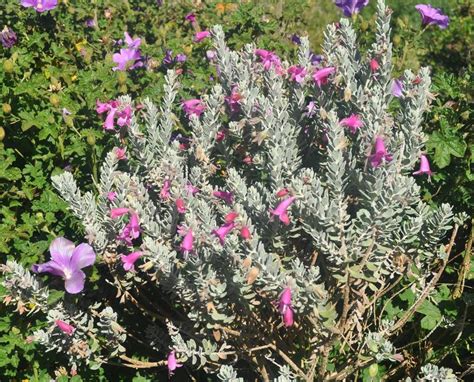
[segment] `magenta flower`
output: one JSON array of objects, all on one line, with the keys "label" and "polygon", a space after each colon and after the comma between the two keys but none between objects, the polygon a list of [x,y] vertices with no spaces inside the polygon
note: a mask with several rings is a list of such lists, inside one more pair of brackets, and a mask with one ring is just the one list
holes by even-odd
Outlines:
[{"label": "magenta flower", "polygon": [[144,254],[140,251],[137,251],[133,252],[128,255],[121,255],[121,262],[122,260],[124,270],[128,272],[128,271],[132,271],[132,273],[135,269],[134,266],[135,262]]},{"label": "magenta flower", "polygon": [[213,192],[213,196],[214,196],[225,201],[228,204],[232,204],[233,200],[233,195],[231,192],[221,191],[215,191]]},{"label": "magenta flower", "polygon": [[197,187],[193,186],[191,183],[187,183],[185,187],[185,189],[188,194],[189,195],[193,196],[200,191]]},{"label": "magenta flower", "polygon": [[175,203],[177,210],[178,213],[180,214],[184,214],[186,211],[185,203],[183,199],[179,198],[177,199],[176,199]]},{"label": "magenta flower", "polygon": [[32,266],[32,271],[36,273],[49,273],[53,275],[62,277],[65,281],[65,288],[68,293],[73,294],[79,293],[84,289],[85,275],[81,269],[94,264],[96,256],[92,248],[89,244],[83,243],[76,247],[72,242],[62,237],[53,240],[49,249],[51,256],[51,260],[42,264],[36,264]]},{"label": "magenta flower", "polygon": [[360,12],[364,7],[368,5],[369,0],[335,0],[335,5],[341,9],[346,17],[349,17]]},{"label": "magenta flower", "polygon": [[160,192],[160,197],[162,200],[166,200],[170,198],[170,189],[171,183],[169,179],[166,179]]},{"label": "magenta flower", "polygon": [[387,161],[391,161],[393,158],[393,156],[387,152],[384,142],[383,138],[378,136],[377,138],[376,136],[375,149],[375,153],[369,156],[369,160],[372,167],[379,167],[384,160]]},{"label": "magenta flower", "polygon": [[120,49],[120,53],[114,53],[112,59],[117,65],[116,67],[112,68],[114,71],[118,70],[122,71],[131,70],[143,66],[142,58],[139,50],[134,49],[130,48]]},{"label": "magenta flower", "polygon": [[224,245],[225,241],[225,237],[232,231],[235,226],[235,222],[231,222],[223,225],[217,229],[213,230],[212,233],[218,237],[221,244],[222,245]]},{"label": "magenta flower", "polygon": [[200,99],[191,99],[182,102],[182,106],[183,110],[188,117],[192,115],[194,115],[198,117],[203,113],[206,108],[206,107],[202,102]]},{"label": "magenta flower", "polygon": [[175,351],[173,350],[168,354],[167,363],[168,370],[169,374],[169,376],[172,376],[173,375],[175,370],[183,365],[178,363],[176,358],[175,355]]},{"label": "magenta flower", "polygon": [[394,79],[392,83],[392,87],[391,89],[392,95],[398,98],[403,96],[403,90],[404,90],[402,81],[401,81],[398,79]]},{"label": "magenta flower", "polygon": [[336,69],[333,67],[326,67],[316,71],[313,75],[314,80],[320,88],[323,85],[327,84],[329,76],[334,73]]},{"label": "magenta flower", "polygon": [[239,214],[236,212],[232,211],[227,214],[226,215],[224,219],[226,223],[230,223],[235,221]]},{"label": "magenta flower", "polygon": [[276,194],[277,197],[280,198],[285,196],[288,195],[289,191],[287,188],[283,188],[279,190],[278,190]]},{"label": "magenta flower", "polygon": [[132,108],[128,105],[118,110],[116,116],[117,114],[117,124],[121,127],[126,126],[130,126],[132,113]]},{"label": "magenta flower", "polygon": [[429,25],[437,25],[441,29],[446,29],[449,24],[449,17],[443,13],[440,9],[432,7],[430,4],[419,4],[415,6],[415,7],[420,14],[422,18],[422,26]]},{"label": "magenta flower", "polygon": [[229,108],[232,113],[240,111],[240,101],[242,97],[238,91],[237,87],[233,87],[230,96],[226,96],[225,99],[226,102],[229,107]]},{"label": "magenta flower", "polygon": [[211,33],[208,31],[200,31],[202,32],[197,32],[195,33],[193,41],[197,43],[200,42],[205,39],[209,37],[210,37]]},{"label": "magenta flower", "polygon": [[33,7],[36,11],[40,13],[54,9],[57,5],[58,1],[56,0],[22,0],[20,4],[24,7]]},{"label": "magenta flower", "polygon": [[372,58],[369,65],[372,73],[373,73],[377,72],[380,68],[380,66],[377,60]]},{"label": "magenta flower", "polygon": [[141,43],[141,39],[140,38],[134,39],[132,39],[130,35],[126,32],[124,32],[125,39],[125,43],[126,43],[128,48],[134,49],[138,49]]},{"label": "magenta flower", "polygon": [[58,328],[64,333],[70,336],[74,334],[75,329],[72,325],[68,324],[65,322],[61,320],[55,320],[55,323]]},{"label": "magenta flower", "polygon": [[184,254],[191,253],[193,250],[193,244],[194,238],[193,234],[192,229],[189,229],[187,233],[185,235],[180,245],[180,249]]},{"label": "magenta flower", "polygon": [[287,72],[290,76],[291,80],[296,82],[298,83],[302,83],[307,73],[305,68],[304,67],[296,66],[292,66],[288,68]]},{"label": "magenta flower", "polygon": [[251,238],[251,234],[249,228],[247,226],[243,226],[240,231],[240,233],[241,237],[245,240],[249,240]]},{"label": "magenta flower", "polygon": [[117,117],[117,124],[119,127],[130,126],[132,113],[132,109],[129,105],[125,104],[121,104],[118,100],[113,100],[103,103],[97,100],[96,103],[96,110],[98,114],[107,113],[107,115],[103,125],[103,128],[108,131],[115,131],[115,120]]},{"label": "magenta flower", "polygon": [[17,36],[15,32],[10,28],[6,26],[5,26],[1,32],[0,33],[0,43],[2,44],[4,48],[10,48],[17,43]]},{"label": "magenta flower", "polygon": [[112,202],[114,201],[117,195],[117,193],[113,191],[107,193],[107,199]]},{"label": "magenta flower", "polygon": [[353,114],[349,117],[345,118],[340,121],[340,125],[348,128],[352,134],[355,134],[359,128],[363,126],[363,122],[357,114]]},{"label": "magenta flower", "polygon": [[132,239],[136,239],[140,236],[141,228],[140,228],[138,215],[135,213],[131,212],[130,215],[130,219],[117,238],[117,239],[122,241],[126,243],[128,245],[132,245]]},{"label": "magenta flower", "polygon": [[420,158],[420,166],[419,170],[413,173],[413,175],[419,175],[426,174],[430,177],[433,173],[430,168],[429,162],[427,156],[423,154],[422,154]]},{"label": "magenta flower", "polygon": [[282,316],[285,327],[289,327],[293,325],[294,321],[293,316],[293,310],[291,304],[292,295],[290,287],[286,287],[280,296],[278,307],[279,312],[283,315]]},{"label": "magenta flower", "polygon": [[192,24],[196,22],[196,15],[192,12],[188,13],[185,17],[185,20],[191,23]]},{"label": "magenta flower", "polygon": [[110,213],[110,217],[113,219],[115,219],[128,213],[129,211],[129,209],[127,208],[121,207],[119,208],[115,208],[111,209]]},{"label": "magenta flower", "polygon": [[269,70],[273,66],[276,72],[276,73],[280,75],[283,74],[283,70],[281,66],[281,62],[279,57],[274,53],[270,51],[262,49],[257,49],[254,51],[255,55],[259,57],[262,63],[265,70]]},{"label": "magenta flower", "polygon": [[126,154],[126,148],[122,148],[116,147],[114,151],[115,151],[115,155],[118,160],[123,160],[127,159]]},{"label": "magenta flower", "polygon": [[279,217],[280,221],[286,225],[290,224],[289,216],[288,215],[288,211],[287,211],[291,204],[295,201],[296,198],[297,197],[293,196],[286,199],[279,203],[275,210],[270,210],[271,214]]}]

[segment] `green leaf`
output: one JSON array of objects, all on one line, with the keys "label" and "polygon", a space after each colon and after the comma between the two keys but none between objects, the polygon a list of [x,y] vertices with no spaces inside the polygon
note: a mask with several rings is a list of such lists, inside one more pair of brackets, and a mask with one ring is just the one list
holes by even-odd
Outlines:
[{"label": "green leaf", "polygon": [[465,141],[451,130],[447,133],[446,130],[442,132],[436,131],[430,135],[427,145],[428,150],[434,150],[434,162],[439,168],[443,168],[449,165],[451,161],[451,156],[459,157],[463,157],[467,147],[467,145]]}]

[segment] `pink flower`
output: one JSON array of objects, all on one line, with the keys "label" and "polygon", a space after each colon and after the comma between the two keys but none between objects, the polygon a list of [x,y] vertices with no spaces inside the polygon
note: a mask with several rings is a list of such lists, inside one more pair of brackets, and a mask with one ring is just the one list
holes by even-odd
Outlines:
[{"label": "pink flower", "polygon": [[110,131],[110,130],[115,131],[115,125],[114,127],[115,118],[117,118],[117,124],[121,127],[126,126],[130,126],[131,121],[132,109],[130,105],[120,104],[118,100],[113,100],[103,103],[97,100],[96,103],[96,110],[98,114],[107,113],[107,116],[103,125],[103,129]]},{"label": "pink flower", "polygon": [[327,84],[329,76],[334,73],[336,69],[333,67],[327,67],[318,70],[313,74],[313,78],[316,83],[320,87],[323,85]]},{"label": "pink flower", "polygon": [[170,188],[171,184],[169,180],[167,179],[166,179],[160,192],[160,197],[162,200],[166,200],[170,198]]},{"label": "pink flower", "polygon": [[40,13],[54,9],[57,5],[58,1],[56,0],[22,0],[20,4],[24,7],[33,7],[36,11]]},{"label": "pink flower", "polygon": [[209,61],[214,61],[217,55],[217,52],[214,50],[207,50],[206,52],[206,56]]},{"label": "pink flower", "polygon": [[131,70],[143,66],[141,54],[139,50],[130,48],[120,49],[120,53],[113,53],[112,60],[118,65],[111,69],[115,71],[118,70],[122,71]]},{"label": "pink flower", "polygon": [[114,201],[117,195],[117,193],[113,191],[107,193],[107,199],[112,202]]},{"label": "pink flower", "polygon": [[413,175],[419,175],[426,174],[430,177],[433,173],[430,168],[429,162],[427,156],[422,154],[420,158],[420,166],[419,170],[413,173]]},{"label": "pink flower", "polygon": [[55,323],[58,328],[64,333],[70,336],[72,336],[75,330],[75,328],[71,325],[61,320],[55,320]]},{"label": "pink flower", "polygon": [[190,22],[191,23],[195,23],[196,21],[196,15],[192,12],[188,13],[185,17],[185,20]]},{"label": "pink flower", "polygon": [[139,48],[140,44],[141,44],[141,40],[140,38],[134,39],[132,39],[128,32],[124,32],[125,39],[125,43],[126,43],[128,48],[135,49]]},{"label": "pink flower", "polygon": [[203,113],[206,108],[206,107],[202,102],[200,99],[191,99],[182,102],[182,106],[183,110],[188,117],[192,115],[194,115],[198,117]]},{"label": "pink flower", "polygon": [[369,160],[372,167],[379,167],[384,160],[386,161],[390,161],[394,158],[393,157],[392,155],[388,153],[385,147],[384,141],[382,137],[376,137],[375,148],[375,153],[369,156]]},{"label": "pink flower", "polygon": [[117,124],[122,127],[125,126],[130,126],[131,120],[132,110],[130,106],[125,106],[122,110],[118,110],[117,115]]},{"label": "pink flower", "polygon": [[270,210],[270,211],[272,215],[277,216],[279,217],[280,221],[286,225],[289,225],[290,223],[287,210],[294,201],[295,201],[296,197],[293,196],[286,199],[279,203],[275,210]]},{"label": "pink flower", "polygon": [[175,355],[175,351],[173,350],[168,354],[167,363],[168,371],[170,376],[173,375],[175,370],[183,365],[178,363],[176,358]]},{"label": "pink flower", "polygon": [[225,237],[232,231],[235,226],[235,222],[230,222],[232,223],[227,223],[216,229],[211,232],[218,237],[221,244],[222,245],[224,245],[225,241]]},{"label": "pink flower", "polygon": [[380,67],[379,64],[376,59],[371,59],[370,64],[370,68],[372,73],[373,73],[379,70]]},{"label": "pink flower", "polygon": [[232,204],[233,200],[233,195],[231,192],[221,191],[214,191],[212,195],[223,200],[228,204]]},{"label": "pink flower", "polygon": [[132,212],[130,215],[130,220],[128,224],[124,227],[122,231],[117,238],[117,239],[122,241],[126,243],[128,245],[132,245],[132,240],[138,238],[140,235],[141,229],[139,223],[139,219],[137,214]]},{"label": "pink flower", "polygon": [[247,226],[243,226],[240,231],[240,233],[241,237],[245,240],[249,240],[251,237],[250,231],[248,227]]},{"label": "pink flower", "polygon": [[253,159],[252,156],[248,155],[245,158],[244,156],[243,162],[248,165],[249,165],[253,163]]},{"label": "pink flower", "polygon": [[123,160],[127,159],[126,154],[126,148],[117,148],[119,147],[115,148],[115,155],[118,160]]},{"label": "pink flower", "polygon": [[229,213],[225,216],[225,222],[228,223],[234,222],[237,217],[238,217],[238,213],[233,211]]},{"label": "pink flower", "polygon": [[289,327],[292,326],[294,322],[293,317],[293,311],[291,305],[292,301],[292,294],[291,289],[288,287],[284,289],[284,290],[280,296],[278,307],[279,312],[283,315],[282,316],[284,323],[285,327]]},{"label": "pink flower", "polygon": [[216,134],[216,141],[219,142],[223,141],[225,138],[227,134],[226,130],[219,130]]},{"label": "pink flower", "polygon": [[175,200],[175,203],[176,207],[179,214],[183,214],[187,211],[186,210],[185,204],[183,199],[179,198]]},{"label": "pink flower", "polygon": [[269,70],[273,66],[276,72],[276,73],[280,75],[283,74],[283,69],[281,66],[281,62],[278,56],[274,53],[270,51],[262,49],[256,49],[254,52],[260,59],[262,63],[265,70]]},{"label": "pink flower", "polygon": [[225,100],[228,105],[230,110],[232,113],[240,111],[240,101],[242,97],[235,86],[232,90],[231,95],[225,97]]},{"label": "pink flower", "polygon": [[194,42],[200,42],[206,38],[210,37],[210,35],[211,35],[209,31],[203,31],[199,32],[196,32],[194,36]]},{"label": "pink flower", "polygon": [[112,208],[110,212],[110,217],[113,219],[115,219],[128,213],[129,211],[129,209],[127,208]]},{"label": "pink flower", "polygon": [[187,233],[186,233],[182,242],[181,241],[180,249],[184,254],[189,253],[193,251],[193,241],[194,239],[192,229],[189,229]]},{"label": "pink flower", "polygon": [[353,114],[349,117],[345,118],[340,121],[340,125],[349,128],[350,132],[353,134],[355,134],[359,128],[363,126],[363,122],[357,114]]},{"label": "pink flower", "polygon": [[197,187],[193,186],[191,183],[187,183],[185,187],[185,189],[188,194],[189,195],[193,196],[200,191]]},{"label": "pink flower", "polygon": [[292,66],[288,68],[287,73],[289,74],[292,81],[296,81],[298,83],[302,83],[307,73],[305,68],[304,67],[296,66]]},{"label": "pink flower", "polygon": [[135,251],[137,252],[133,252],[128,255],[121,255],[121,262],[122,260],[124,270],[128,272],[129,271],[134,271],[134,266],[135,262],[144,254],[140,251]]}]

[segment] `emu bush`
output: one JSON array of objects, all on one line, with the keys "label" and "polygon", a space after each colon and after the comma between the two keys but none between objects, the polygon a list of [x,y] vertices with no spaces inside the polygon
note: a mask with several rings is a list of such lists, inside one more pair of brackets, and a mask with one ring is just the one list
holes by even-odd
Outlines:
[{"label": "emu bush", "polygon": [[[51,260],[33,267],[36,272],[64,278],[65,295],[43,285],[38,277],[11,260],[3,268],[9,302],[15,302],[21,311],[45,313],[48,324],[31,338],[67,357],[74,370],[82,363],[94,368],[116,357],[127,367],[168,367],[169,372],[196,374],[198,368],[227,382],[258,377],[267,380],[340,380],[364,370],[372,377],[399,373],[404,356],[397,346],[403,342],[403,328],[419,308],[429,309],[429,296],[445,268],[462,216],[454,217],[448,204],[434,210],[421,200],[414,176],[430,176],[429,160],[423,153],[422,117],[431,99],[429,70],[406,71],[393,97],[389,9],[379,0],[376,40],[365,56],[358,53],[355,33],[348,19],[327,28],[322,62],[312,63],[308,40],[303,37],[296,66],[281,61],[274,53],[248,45],[239,53],[228,50],[221,27],[212,30],[219,81],[204,97],[177,103],[177,73],[168,71],[161,108],[148,99],[136,104],[127,96],[97,106],[105,115],[109,130],[114,122],[118,146],[105,157],[96,194],[80,192],[70,172],[53,177],[53,184],[76,216],[83,221],[87,242],[76,246],[62,237],[50,244]],[[421,372],[423,378],[455,379],[451,371],[428,364]],[[407,290],[413,294],[399,315],[389,310],[392,299]],[[87,281],[86,272],[95,261],[100,277],[97,285]],[[181,119],[190,136],[175,135]],[[440,243],[455,225],[448,246]],[[126,110],[127,120],[114,120]]]}]

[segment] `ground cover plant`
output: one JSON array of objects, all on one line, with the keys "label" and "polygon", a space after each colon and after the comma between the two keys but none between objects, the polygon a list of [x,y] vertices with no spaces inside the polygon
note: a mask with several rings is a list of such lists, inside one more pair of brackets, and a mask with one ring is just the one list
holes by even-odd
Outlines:
[{"label": "ground cover plant", "polygon": [[[159,6],[153,20],[142,16],[152,14],[133,2],[130,7],[104,3],[100,5],[97,18],[82,4],[60,4],[58,8],[37,15],[33,9],[18,14],[18,2],[9,2],[6,9],[17,21],[10,24],[18,31],[28,27],[34,38],[25,39],[25,34],[18,33],[20,43],[4,50],[4,88],[3,123],[6,129],[3,150],[7,187],[2,195],[9,204],[2,204],[3,252],[13,255],[27,266],[47,257],[47,248],[54,237],[64,235],[80,243],[82,226],[66,212],[66,206],[49,187],[50,174],[61,172],[63,167],[71,170],[81,186],[94,190],[90,181],[91,173],[98,182],[100,162],[113,143],[103,132],[100,120],[95,110],[97,99],[104,104],[102,114],[105,118],[115,106],[105,101],[114,100],[122,93],[159,98],[164,80],[159,74],[172,67],[183,72],[180,76],[181,88],[178,99],[190,99],[203,91],[217,77],[210,39],[192,42],[196,26],[191,16],[185,18],[192,4],[183,4],[182,8]],[[451,182],[449,177],[456,176],[462,186],[457,188],[455,206],[460,212],[469,202],[469,172],[470,154],[468,128],[470,101],[468,92],[461,89],[469,83],[469,71],[458,71],[447,89],[447,76],[442,73],[434,79],[442,94],[450,90],[447,100],[461,99],[453,113],[446,114],[445,102],[438,98],[439,106],[434,108],[432,116],[439,110],[444,124],[433,121],[433,133],[441,128],[441,144],[436,134],[430,134],[428,145],[430,160],[439,165],[438,157],[449,155],[456,170],[444,173],[435,168],[431,183],[422,182],[426,199],[438,204],[436,189]],[[211,25],[226,17],[235,23],[226,29],[229,46],[239,48],[256,38],[260,46],[273,49],[291,58],[299,36],[281,42],[269,36],[284,29],[264,12],[253,7],[218,6],[221,3],[203,8],[196,21],[204,25]],[[422,339],[431,331],[448,327],[442,321],[447,315],[453,323],[470,306],[464,300],[453,309],[449,288],[438,288],[433,301],[436,306],[423,307],[418,314],[426,318],[416,335]],[[18,340],[18,333],[30,333],[34,330],[29,323],[16,324],[11,332],[11,322],[19,322],[16,318],[5,317],[3,342],[10,344],[4,351],[4,366],[14,376],[19,366],[18,350],[25,349],[28,361],[33,359],[33,345]],[[132,38],[141,37],[140,53],[151,58],[142,60],[143,66],[128,71],[112,70],[117,64],[112,55],[128,48],[127,41],[115,43],[116,39],[125,39],[123,19],[119,15],[127,15]],[[181,13],[180,22],[167,24],[161,29],[156,29],[154,20],[164,17],[172,20],[178,9]],[[184,145],[189,133],[186,118],[178,113],[181,122],[176,124]],[[51,50],[51,55],[38,55],[35,59],[37,66],[33,68],[27,52],[34,52],[37,46]],[[390,312],[395,317],[412,297],[408,291]],[[37,362],[58,364],[57,358],[42,359],[37,353],[33,364],[35,372],[44,374]],[[284,25],[290,5],[286,5],[272,14]],[[374,20],[364,25],[364,17],[355,19],[357,29],[371,30]],[[461,143],[448,155],[443,143],[457,141]],[[411,50],[404,56],[430,60],[429,52],[415,55]],[[100,268],[94,267],[90,280],[95,281],[102,275]],[[62,24],[50,28],[57,22],[53,12],[62,12]],[[395,75],[403,75],[403,65],[396,61]],[[459,125],[458,131],[448,128],[453,120]],[[181,50],[183,36],[189,43],[188,48]],[[289,25],[295,31],[303,27],[305,21],[300,19],[301,26]],[[166,41],[166,46],[160,46],[157,53],[156,41]],[[429,62],[435,71],[440,59]],[[9,44],[15,39],[7,34],[4,40]],[[420,63],[406,63],[417,70]],[[422,346],[429,349],[430,341],[423,341]],[[183,63],[178,54],[188,54]],[[426,360],[418,359],[416,363],[419,367]],[[433,135],[437,146],[430,144]],[[225,169],[226,160],[218,164]],[[167,53],[167,47],[173,48],[173,53]],[[444,34],[444,42],[449,40],[449,35]],[[444,357],[435,355],[434,362]],[[86,39],[78,39],[86,31]],[[40,319],[36,328],[44,326]],[[457,246],[458,252],[463,248],[462,243]],[[72,73],[68,82],[67,71]],[[385,371],[380,365],[380,375]],[[45,41],[57,41],[51,45]]]}]

